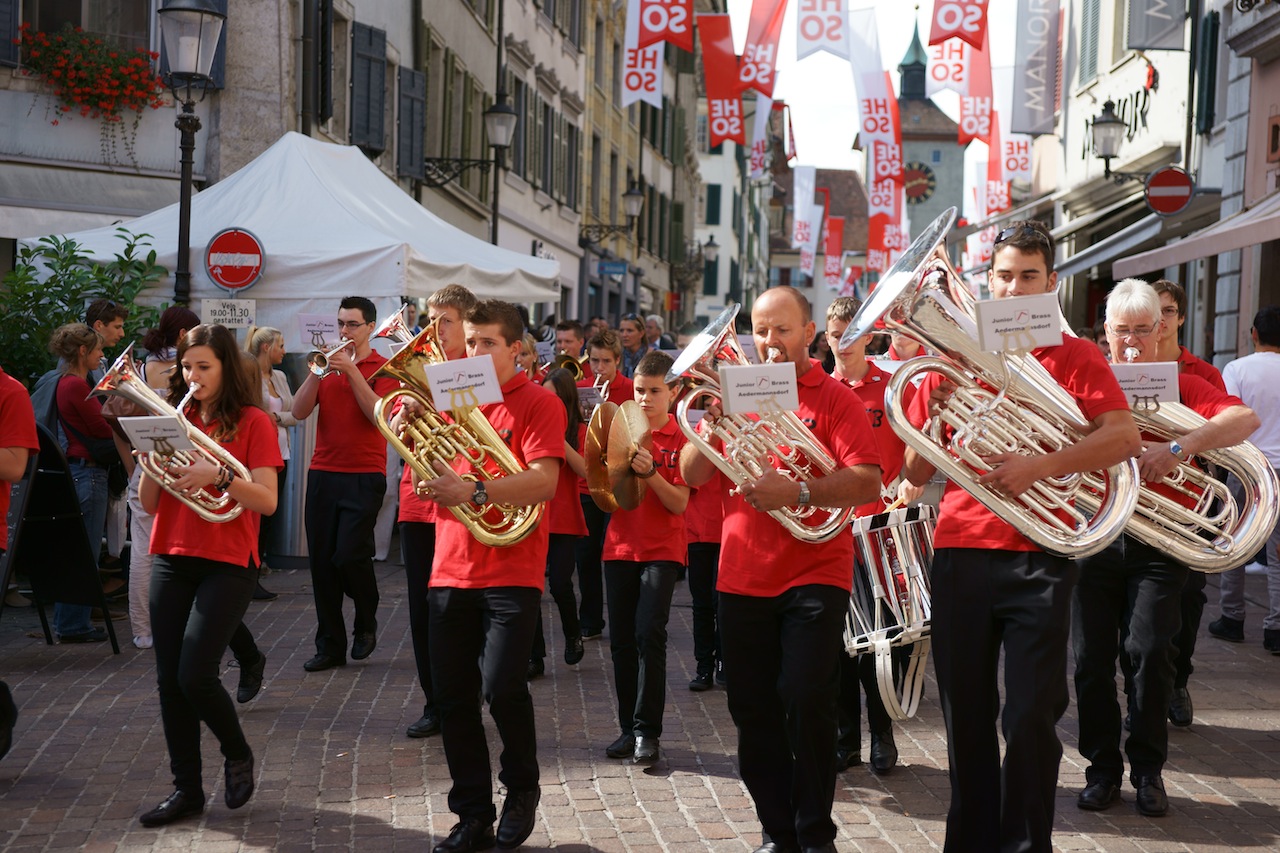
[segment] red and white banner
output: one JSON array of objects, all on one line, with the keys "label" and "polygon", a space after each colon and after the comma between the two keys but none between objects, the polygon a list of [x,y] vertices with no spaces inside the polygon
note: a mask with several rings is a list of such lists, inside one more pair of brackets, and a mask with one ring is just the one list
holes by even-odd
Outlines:
[{"label": "red and white banner", "polygon": [[640,100],[658,109],[662,109],[662,95],[664,75],[663,48],[660,43],[643,48],[638,47],[640,23],[640,3],[634,0],[627,6],[627,22],[625,40],[621,106],[626,107]]},{"label": "red and white banner", "polygon": [[839,290],[841,283],[844,227],[845,221],[844,217],[828,217],[826,225],[826,238],[824,246],[824,277],[826,286],[832,290]]},{"label": "red and white banner", "polygon": [[1030,183],[1032,179],[1032,150],[1033,138],[1028,134],[1002,133],[1001,140],[1001,147],[1003,170],[1003,178],[1007,181],[1016,181]]},{"label": "red and white banner", "polygon": [[935,0],[929,42],[930,46],[939,44],[951,38],[960,38],[977,48],[981,47],[985,39],[987,28],[987,0]]},{"label": "red and white banner", "polygon": [[982,49],[973,52],[970,65],[970,84],[969,93],[960,97],[960,115],[958,141],[962,146],[975,139],[979,139],[990,144],[994,106],[989,42],[984,42]]},{"label": "red and white banner", "polygon": [[758,94],[756,101],[754,125],[750,152],[749,173],[749,180],[756,180],[764,176],[770,152],[769,125],[772,114],[772,99]]},{"label": "red and white banner", "polygon": [[846,60],[850,59],[850,44],[848,18],[848,0],[799,0],[796,23],[797,37],[797,60],[802,59],[813,53],[824,50]]},{"label": "red and white banner", "polygon": [[809,166],[797,166],[792,170],[793,184],[793,230],[791,236],[791,248],[801,248],[810,242],[812,225],[811,220],[813,201],[816,182],[816,168]]},{"label": "red and white banner", "polygon": [[642,49],[666,41],[688,52],[693,53],[693,31],[694,27],[693,0],[630,0],[639,5],[640,28],[637,47]]},{"label": "red and white banner", "polygon": [[857,285],[865,271],[863,266],[852,266],[845,269],[838,295],[844,297],[853,297],[858,295],[857,290]]},{"label": "red and white banner", "polygon": [[774,90],[780,37],[787,0],[753,0],[747,38],[738,68],[740,90],[754,89],[771,98]]},{"label": "red and white banner", "polygon": [[823,204],[813,204],[809,215],[808,226],[808,241],[800,247],[800,269],[802,274],[813,278],[815,271],[817,247],[821,243],[823,220],[825,209]]},{"label": "red and white banner", "polygon": [[728,139],[742,146],[746,145],[742,98],[737,86],[737,57],[734,50],[730,16],[726,14],[702,14],[697,17],[702,49],[708,112],[709,144],[713,148]]},{"label": "red and white banner", "polygon": [[850,15],[853,50],[851,64],[857,89],[860,118],[859,132],[863,146],[868,153],[868,187],[888,179],[901,184],[903,178],[900,125],[897,99],[893,91],[891,78],[882,63],[874,8],[854,10]]},{"label": "red and white banner", "polygon": [[[994,225],[970,235],[966,238],[966,266],[970,268],[986,266],[990,264],[992,257],[992,249],[997,230]],[[988,163],[978,162],[976,166],[976,176],[979,178],[974,187],[970,221],[979,221],[986,218],[989,205],[987,197],[987,183],[980,178],[988,173]]]},{"label": "red and white banner", "polygon": [[970,82],[970,67],[975,48],[960,39],[950,39],[928,49],[929,55],[926,80],[926,95],[931,98],[943,90],[951,90],[962,96],[969,94]]}]

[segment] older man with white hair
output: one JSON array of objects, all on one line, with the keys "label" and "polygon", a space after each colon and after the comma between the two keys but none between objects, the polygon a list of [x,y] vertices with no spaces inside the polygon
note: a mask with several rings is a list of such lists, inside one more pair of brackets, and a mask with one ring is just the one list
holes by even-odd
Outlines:
[{"label": "older man with white hair", "polygon": [[[1161,817],[1169,807],[1161,776],[1167,756],[1167,713],[1174,683],[1174,641],[1181,624],[1180,595],[1190,569],[1126,533],[1098,554],[1078,561],[1081,576],[1074,592],[1072,634],[1076,664],[1075,679],[1079,717],[1079,751],[1088,762],[1086,785],[1076,801],[1081,809],[1101,811],[1118,802],[1125,761],[1121,753],[1121,714],[1115,684],[1116,656],[1125,654],[1133,677],[1128,702],[1132,723],[1125,745],[1139,814]],[[1200,452],[1239,444],[1256,429],[1260,420],[1240,399],[1220,391],[1198,376],[1182,373],[1178,375],[1180,401],[1208,420],[1204,425],[1169,442],[1144,433],[1139,469],[1144,482],[1174,500],[1187,505],[1186,498],[1159,483],[1181,463],[1190,461]],[[1162,321],[1160,299],[1149,283],[1129,278],[1116,285],[1107,298],[1106,328],[1113,364],[1158,362],[1158,335]]]},{"label": "older man with white hair", "polygon": [[650,314],[645,317],[645,344],[647,350],[675,349],[674,340],[664,332],[664,322],[661,316],[657,314]]}]

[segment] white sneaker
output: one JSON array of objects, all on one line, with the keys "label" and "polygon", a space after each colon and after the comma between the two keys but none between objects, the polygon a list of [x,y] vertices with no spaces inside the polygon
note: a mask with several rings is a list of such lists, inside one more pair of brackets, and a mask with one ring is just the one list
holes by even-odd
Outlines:
[{"label": "white sneaker", "polygon": [[1255,562],[1251,562],[1245,566],[1245,570],[1246,574],[1265,574],[1268,567],[1262,564]]},{"label": "white sneaker", "polygon": [[153,638],[150,636],[136,636],[132,641],[137,649],[144,650],[153,648]]}]

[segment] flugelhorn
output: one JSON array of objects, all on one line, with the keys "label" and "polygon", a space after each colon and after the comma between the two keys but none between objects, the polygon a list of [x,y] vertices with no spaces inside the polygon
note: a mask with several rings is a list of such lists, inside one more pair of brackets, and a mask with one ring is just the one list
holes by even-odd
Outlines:
[{"label": "flugelhorn", "polygon": [[[381,398],[375,405],[374,423],[413,471],[417,481],[436,479],[439,475],[433,466],[434,461],[449,465],[459,456],[464,457],[471,469],[460,475],[466,481],[493,480],[525,470],[525,466],[506,445],[478,408],[454,412],[452,420],[446,420],[432,403],[425,371],[427,365],[441,363],[447,360],[439,342],[437,318],[375,372],[374,377],[384,374],[397,379],[404,386]],[[545,510],[544,502],[529,506],[490,504],[479,507],[468,503],[447,508],[482,544],[499,547],[514,545],[535,529]],[[411,408],[401,413],[401,429],[399,434],[389,426],[386,416],[400,398],[417,405],[421,413]]]},{"label": "flugelhorn", "polygon": [[[1080,558],[1098,552],[1123,532],[1136,506],[1139,480],[1136,460],[1130,459],[1086,476],[1078,474],[1043,480],[1013,499],[977,481],[992,468],[983,458],[1001,453],[1046,454],[1074,444],[1093,429],[1072,398],[1033,356],[985,352],[979,349],[970,293],[945,254],[945,237],[956,217],[953,207],[928,226],[884,276],[842,336],[841,347],[868,333],[882,317],[887,327],[913,337],[937,355],[914,357],[895,372],[885,394],[888,422],[905,443],[1017,531],[1047,551]],[[912,426],[903,408],[903,391],[920,374],[936,371],[958,388],[924,430]]]},{"label": "flugelhorn", "polygon": [[195,451],[179,450],[169,455],[153,451],[139,454],[137,459],[144,472],[175,498],[187,505],[204,520],[217,523],[230,521],[240,515],[243,508],[226,493],[214,494],[202,489],[192,494],[179,491],[172,485],[181,475],[181,469],[202,458],[216,465],[228,467],[244,480],[251,480],[251,473],[248,468],[214,440],[190,423],[183,413],[198,387],[194,382],[176,409],[144,382],[131,355],[131,343],[94,388],[89,396],[121,396],[155,416],[176,417],[190,441],[195,445]]},{"label": "flugelhorn", "polygon": [[344,338],[337,346],[326,349],[314,349],[306,354],[306,364],[311,373],[322,379],[332,374],[335,369],[330,367],[330,357],[338,351],[350,347],[354,353],[355,342]]},{"label": "flugelhorn", "polygon": [[[725,414],[706,430],[706,435],[700,434],[690,422],[688,412],[693,402],[706,396],[719,402],[721,395],[718,370],[721,365],[744,365],[749,363],[735,336],[734,320],[741,305],[735,304],[727,308],[688,345],[665,377],[667,384],[683,380],[688,387],[676,407],[676,420],[687,439],[737,486],[760,477],[771,467],[797,482],[831,474],[837,469],[836,461],[795,413],[779,409],[753,417]],[[825,542],[843,531],[853,513],[853,508],[828,508],[809,506],[775,509],[768,512],[797,539],[810,542]],[[723,452],[712,446],[711,438],[721,439]]]}]

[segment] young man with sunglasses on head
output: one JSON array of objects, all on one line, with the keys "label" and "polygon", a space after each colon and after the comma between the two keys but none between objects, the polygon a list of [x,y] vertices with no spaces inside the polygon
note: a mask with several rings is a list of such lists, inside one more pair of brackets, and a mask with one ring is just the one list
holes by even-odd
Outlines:
[{"label": "young man with sunglasses on head", "polygon": [[[1047,554],[954,482],[948,483],[940,505],[931,578],[933,651],[939,692],[947,731],[951,793],[944,850],[948,853],[1001,850],[1050,851],[1061,746],[1055,727],[1069,703],[1066,675],[1071,593],[1078,571],[1069,557]],[[1011,498],[1024,493],[1038,481],[1114,465],[1139,452],[1139,437],[1125,395],[1094,343],[1068,336],[1057,346],[1037,348],[1031,353],[1075,400],[1093,428],[1087,437],[1058,451],[1039,455],[999,454],[986,459],[994,468],[978,480]],[[1041,222],[1016,222],[997,236],[988,282],[995,299],[1054,292],[1057,286],[1052,239]],[[937,413],[956,388],[931,372],[908,408],[909,420],[918,428]],[[909,481],[923,487],[935,468],[908,447],[903,471]],[[999,703],[998,667],[1001,650],[1005,657],[1004,708]],[[996,730],[1001,721],[1006,747],[1002,765]]]},{"label": "young man with sunglasses on head", "polygon": [[387,360],[371,348],[370,341],[376,322],[376,306],[365,297],[351,296],[342,300],[336,317],[342,343],[350,342],[353,346],[339,346],[328,353],[329,374],[322,378],[311,372],[295,394],[292,412],[300,421],[319,409],[315,447],[308,472],[305,517],[312,583],[317,614],[316,655],[303,664],[305,671],[317,672],[346,664],[347,640],[342,610],[344,595],[352,598],[355,608],[351,658],[366,659],[376,647],[376,613],[379,597],[374,570],[374,527],[387,487],[386,441],[374,424],[374,405],[399,385],[389,376],[372,377]]}]

